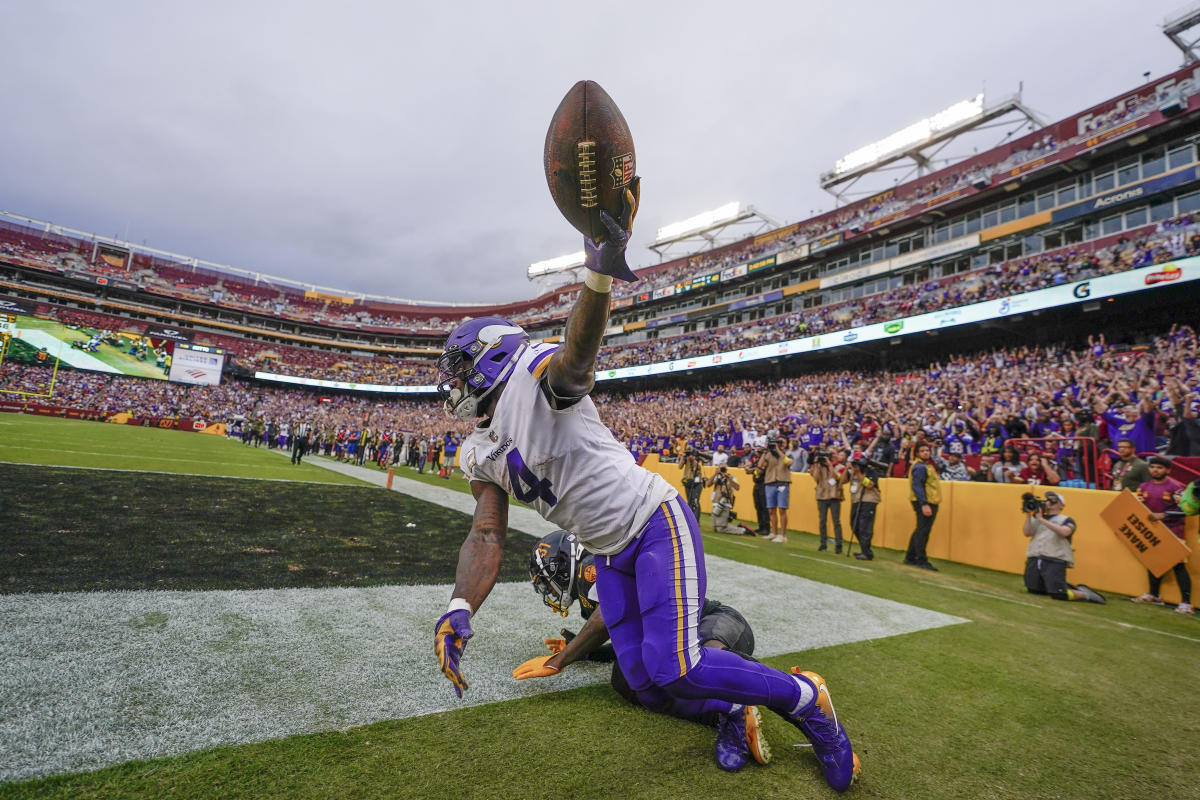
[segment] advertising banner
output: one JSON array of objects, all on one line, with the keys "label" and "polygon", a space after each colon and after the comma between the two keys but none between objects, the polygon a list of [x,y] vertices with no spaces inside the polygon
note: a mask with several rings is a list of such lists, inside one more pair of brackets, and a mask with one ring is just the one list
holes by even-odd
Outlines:
[{"label": "advertising banner", "polygon": [[4,296],[0,296],[0,314],[15,314],[32,315],[35,310],[34,304],[29,301],[18,298]]},{"label": "advertising banner", "polygon": [[810,249],[809,243],[805,242],[793,248],[781,251],[776,254],[777,263],[782,264],[805,258],[809,255]]},{"label": "advertising banner", "polygon": [[192,342],[192,332],[176,328],[171,328],[155,325],[149,325],[145,332],[145,336],[154,339],[168,339],[177,342]]},{"label": "advertising banner", "polygon": [[1200,167],[1192,166],[1183,170],[1124,187],[1054,211],[1051,216],[1052,223],[1056,223],[1144,199],[1158,192],[1194,181],[1200,178]]},{"label": "advertising banner", "polygon": [[179,342],[175,346],[169,374],[169,381],[197,385],[219,385],[224,361],[223,351],[213,348]]},{"label": "advertising banner", "polygon": [[[702,368],[827,349],[899,336],[907,336],[932,330],[979,322],[1015,314],[1036,311],[1149,289],[1157,289],[1170,284],[1200,280],[1200,256],[1154,266],[1061,285],[1022,294],[849,329],[832,333],[695,358],[608,370],[596,373],[596,381],[654,375],[684,369]],[[730,311],[770,301],[783,292],[777,291],[730,303]]]},{"label": "advertising banner", "polygon": [[842,243],[843,234],[839,232],[818,239],[809,243],[810,245],[810,253],[813,254],[835,247]]}]

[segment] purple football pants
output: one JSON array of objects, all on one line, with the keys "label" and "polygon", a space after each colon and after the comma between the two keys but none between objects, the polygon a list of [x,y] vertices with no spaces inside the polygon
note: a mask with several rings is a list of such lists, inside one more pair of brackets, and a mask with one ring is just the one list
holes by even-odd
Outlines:
[{"label": "purple football pants", "polygon": [[641,535],[619,554],[596,557],[597,589],[605,623],[622,671],[644,706],[653,710],[672,708],[687,715],[714,711],[728,714],[733,703],[763,705],[786,714],[795,710],[802,697],[798,683],[788,674],[722,649],[702,647],[698,637],[698,623],[706,592],[706,576],[700,529],[690,509],[677,497],[663,503],[642,529]]}]

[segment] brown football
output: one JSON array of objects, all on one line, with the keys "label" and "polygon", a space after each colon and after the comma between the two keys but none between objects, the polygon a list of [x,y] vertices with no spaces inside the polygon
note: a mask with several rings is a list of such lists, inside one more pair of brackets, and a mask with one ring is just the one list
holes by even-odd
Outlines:
[{"label": "brown football", "polygon": [[544,164],[547,182],[554,201],[568,222],[586,236],[598,241],[606,233],[599,214],[602,209],[617,219],[620,215],[623,194],[636,173],[635,151],[630,130],[620,110],[607,92],[594,81],[585,80],[578,82],[568,91],[553,115],[545,141]]}]

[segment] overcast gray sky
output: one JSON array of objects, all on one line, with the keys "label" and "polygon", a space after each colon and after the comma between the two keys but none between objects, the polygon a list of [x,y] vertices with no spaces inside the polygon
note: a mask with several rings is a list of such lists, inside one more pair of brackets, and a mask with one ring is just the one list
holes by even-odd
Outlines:
[{"label": "overcast gray sky", "polygon": [[737,199],[790,223],[833,205],[816,180],[838,157],[982,90],[997,99],[1024,84],[1026,102],[1053,121],[1179,67],[1182,58],[1158,27],[1184,0],[939,2],[533,3],[235,2],[39,2],[8,4],[1,60],[0,209],[222,263],[353,290],[432,300],[515,300],[537,293],[524,277],[528,263],[578,250],[582,241],[553,207],[540,161],[548,120],[565,91],[581,77],[599,81],[620,105],[634,133],[644,196],[630,259],[635,266],[658,263],[646,246],[660,226]]}]

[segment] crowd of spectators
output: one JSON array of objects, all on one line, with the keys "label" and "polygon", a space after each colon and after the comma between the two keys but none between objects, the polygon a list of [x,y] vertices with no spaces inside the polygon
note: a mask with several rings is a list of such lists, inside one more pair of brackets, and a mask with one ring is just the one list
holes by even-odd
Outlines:
[{"label": "crowd of spectators", "polygon": [[699,332],[608,347],[601,351],[601,370],[727,351],[804,336],[816,335],[969,304],[1142,267],[1200,253],[1200,225],[1188,214],[1144,229],[1104,247],[1069,246],[917,284],[905,285],[851,300]]},{"label": "crowd of spectators", "polygon": [[[689,449],[735,462],[776,435],[794,452],[833,449],[843,461],[857,450],[889,464],[907,461],[917,443],[930,442],[952,476],[1050,484],[1072,479],[1091,486],[1098,482],[1076,436],[1094,439],[1099,453],[1129,438],[1134,451],[1200,455],[1200,343],[1193,328],[1179,324],[1144,346],[1114,345],[1099,334],[1078,350],[1063,346],[1006,348],[960,356],[907,372],[830,372],[772,382],[746,380],[713,384],[701,390],[670,390],[593,394],[602,418],[636,456],[653,452],[671,460]],[[304,422],[321,431],[363,426],[418,435],[422,440],[448,433],[462,437],[471,424],[446,419],[434,399],[387,399],[272,387],[235,378],[217,386],[195,386],[81,371],[59,370],[54,389],[52,404],[109,414],[124,412],[137,417],[178,417],[248,426],[254,420],[277,426]],[[0,363],[0,389],[37,395],[48,390],[49,367]],[[1042,443],[1015,445],[1008,440],[1042,439]]]}]

